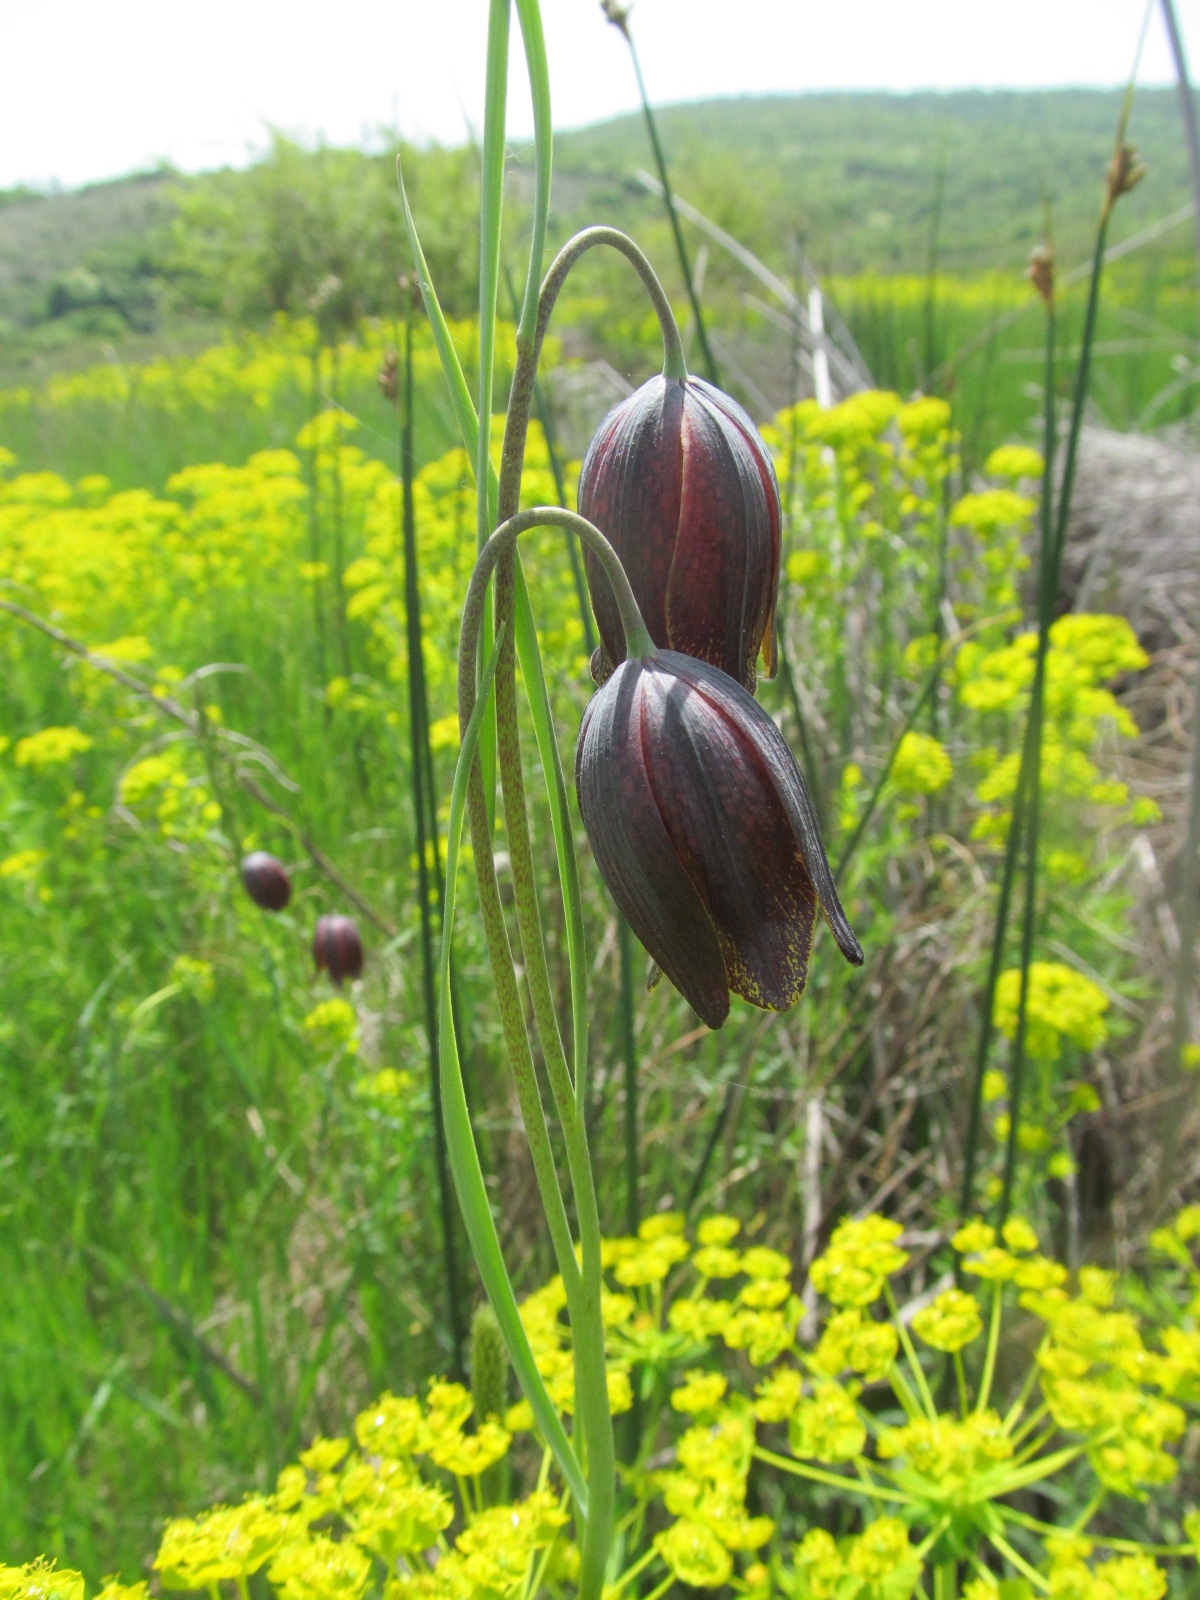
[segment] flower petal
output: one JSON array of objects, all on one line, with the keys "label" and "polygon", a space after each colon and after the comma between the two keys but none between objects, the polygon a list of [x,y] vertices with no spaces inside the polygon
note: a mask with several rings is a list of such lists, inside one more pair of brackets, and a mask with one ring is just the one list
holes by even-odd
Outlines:
[{"label": "flower petal", "polygon": [[789,818],[755,742],[739,719],[677,671],[682,660],[691,668],[700,664],[666,651],[646,673],[643,726],[654,731],[645,743],[651,788],[670,837],[716,928],[730,988],[761,1008],[783,1011],[804,993],[818,898]]},{"label": "flower petal", "polygon": [[[578,496],[579,512],[603,530],[621,558],[652,638],[659,645],[667,645],[666,595],[678,524],[683,464],[681,429],[685,384],[659,377],[650,381],[608,414],[590,445],[581,468]],[[585,553],[588,581],[609,670],[625,657],[624,632],[608,580],[593,555]]]},{"label": "flower petal", "polygon": [[652,794],[645,760],[642,705],[647,670],[641,662],[625,661],[590,702],[584,714],[576,757],[576,782],[581,813],[599,870],[612,896],[642,944],[709,1027],[720,1028],[729,1012],[729,994],[721,943],[699,893],[677,855]]},{"label": "flower petal", "polygon": [[772,792],[777,796],[828,925],[844,957],[855,966],[863,964],[863,950],[849,923],[839,898],[822,841],[818,823],[804,779],[782,734],[757,701],[736,682],[702,662],[670,652],[661,652],[657,660],[701,696],[738,728],[744,739],[752,743]]}]

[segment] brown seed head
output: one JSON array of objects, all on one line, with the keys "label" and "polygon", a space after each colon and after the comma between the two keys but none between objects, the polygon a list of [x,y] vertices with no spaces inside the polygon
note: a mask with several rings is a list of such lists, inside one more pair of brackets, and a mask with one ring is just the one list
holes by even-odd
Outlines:
[{"label": "brown seed head", "polygon": [[1146,168],[1139,162],[1136,147],[1122,142],[1115,152],[1108,172],[1107,185],[1106,209],[1110,209],[1121,196],[1129,192],[1145,176]]},{"label": "brown seed head", "polygon": [[629,40],[628,21],[630,6],[623,6],[616,0],[601,0],[601,9],[608,21],[617,28]]},{"label": "brown seed head", "polygon": [[380,389],[386,399],[392,403],[396,401],[398,393],[398,381],[399,361],[397,352],[389,349],[382,366],[377,376]]},{"label": "brown seed head", "polygon": [[1045,243],[1034,248],[1025,274],[1048,308],[1054,303],[1055,261],[1052,245]]}]

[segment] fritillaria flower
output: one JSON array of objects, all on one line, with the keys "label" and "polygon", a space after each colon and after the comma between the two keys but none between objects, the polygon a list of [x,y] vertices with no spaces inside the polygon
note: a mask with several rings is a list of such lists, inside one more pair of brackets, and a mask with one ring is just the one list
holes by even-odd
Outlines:
[{"label": "fritillaria flower", "polygon": [[584,714],[576,757],[576,780],[581,812],[597,864],[611,895],[650,955],[709,1027],[720,1028],[728,1014],[731,991],[764,1009],[787,1010],[804,992],[818,908],[823,913],[845,958],[858,966],[864,955],[840,904],[803,777],[775,723],[741,685],[713,666],[673,651],[659,651],[625,660],[593,697]]},{"label": "fritillaria flower", "polygon": [[356,979],[362,974],[364,955],[360,934],[354,918],[339,914],[327,914],[318,919],[314,933],[313,956],[317,967],[328,971],[335,984],[341,985],[347,978]]},{"label": "fritillaria flower", "polygon": [[276,857],[266,852],[257,851],[249,854],[241,861],[240,872],[243,885],[250,898],[263,910],[278,912],[287,906],[291,898],[291,883],[286,870]]},{"label": "fritillaria flower", "polygon": [[[780,498],[770,455],[751,419],[729,396],[699,378],[650,380],[608,414],[593,438],[581,469],[578,511],[605,534],[620,557],[654,645],[691,655],[722,669],[752,692],[761,648],[768,677],[775,671],[774,620],[780,557]],[[602,683],[625,655],[624,636],[613,592],[595,555],[588,553],[588,581],[602,644],[592,672]]]}]

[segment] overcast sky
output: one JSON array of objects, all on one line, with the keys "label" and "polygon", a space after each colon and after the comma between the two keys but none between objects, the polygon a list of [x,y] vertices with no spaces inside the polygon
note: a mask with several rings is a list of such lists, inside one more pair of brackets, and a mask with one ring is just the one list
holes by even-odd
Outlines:
[{"label": "overcast sky", "polygon": [[[414,138],[461,142],[466,115],[481,120],[486,0],[159,0],[0,0],[0,188],[20,182],[77,184],[168,161],[188,171],[245,161],[263,146],[266,126],[335,143],[362,142],[391,126]],[[660,102],[727,94],[850,88],[893,89],[1118,84],[1129,72],[1144,9],[1141,0],[636,0],[631,19],[651,95]],[[585,124],[635,107],[635,86],[624,42],[603,20],[596,0],[543,0],[557,126]],[[1140,81],[1171,81],[1164,36],[1154,15]],[[1200,63],[1200,0],[1176,0],[1194,70]],[[519,138],[530,129],[527,99],[514,73],[509,129]]]}]

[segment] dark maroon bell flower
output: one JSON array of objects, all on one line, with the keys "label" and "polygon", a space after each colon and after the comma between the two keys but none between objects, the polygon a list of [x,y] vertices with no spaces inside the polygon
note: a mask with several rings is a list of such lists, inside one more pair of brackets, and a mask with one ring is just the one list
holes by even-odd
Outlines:
[{"label": "dark maroon bell flower", "polygon": [[313,938],[313,954],[318,969],[326,969],[336,984],[341,985],[345,980],[359,978],[363,969],[363,947],[357,925],[353,918],[338,914],[327,914],[318,919]]},{"label": "dark maroon bell flower", "polygon": [[710,1028],[720,1028],[728,1014],[731,990],[760,1008],[784,1011],[798,1000],[804,990],[819,905],[846,960],[861,965],[864,955],[840,904],[803,777],[776,725],[748,692],[716,668],[669,650],[621,664],[586,707],[575,762],[580,809],[598,867],[614,899],[645,948]]},{"label": "dark maroon bell flower", "polygon": [[289,903],[292,891],[289,877],[286,870],[277,858],[266,852],[258,851],[249,854],[242,860],[240,870],[243,885],[250,898],[263,910],[274,912],[284,909]]},{"label": "dark maroon bell flower", "polygon": [[[608,413],[591,442],[580,473],[578,511],[605,534],[621,559],[654,645],[706,660],[753,692],[760,648],[768,677],[775,671],[774,618],[780,559],[780,496],[767,447],[749,416],[728,396],[699,378],[673,379],[658,375]],[[588,583],[602,642],[593,674],[601,684],[625,655],[624,636],[612,591],[595,556],[587,555]]]}]

